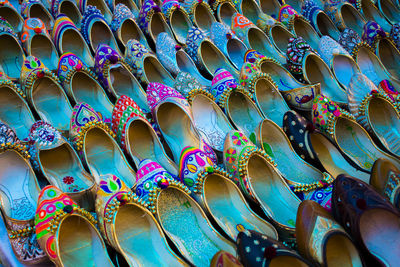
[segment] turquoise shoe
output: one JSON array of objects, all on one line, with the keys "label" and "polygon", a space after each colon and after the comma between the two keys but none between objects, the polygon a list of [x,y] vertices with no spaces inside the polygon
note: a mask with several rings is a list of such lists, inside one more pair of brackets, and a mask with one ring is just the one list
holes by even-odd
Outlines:
[{"label": "turquoise shoe", "polygon": [[50,10],[54,18],[58,18],[59,15],[62,14],[66,15],[79,29],[82,18],[82,15],[77,5],[75,0],[54,0],[52,2]]},{"label": "turquoise shoe", "polygon": [[176,0],[164,0],[161,9],[165,16],[167,22],[171,29],[174,36],[178,43],[182,44],[186,44],[187,33],[192,26],[193,28],[193,24],[187,11],[182,7],[180,2]]},{"label": "turquoise shoe", "polygon": [[54,20],[48,9],[48,8],[44,2],[45,1],[37,0],[23,0],[21,6],[21,13],[24,18],[24,19],[33,18],[38,18],[44,23],[46,28],[48,29],[52,29],[54,25]]}]

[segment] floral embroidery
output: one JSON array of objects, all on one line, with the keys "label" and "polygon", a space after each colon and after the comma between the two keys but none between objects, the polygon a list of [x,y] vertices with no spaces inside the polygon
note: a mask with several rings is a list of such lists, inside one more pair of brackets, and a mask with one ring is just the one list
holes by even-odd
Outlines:
[{"label": "floral embroidery", "polygon": [[249,141],[246,136],[239,132],[235,132],[232,136],[232,141],[234,145],[236,145],[240,146],[245,144],[249,142]]},{"label": "floral embroidery", "polygon": [[226,153],[225,156],[227,161],[231,164],[236,161],[237,155],[237,151],[233,148],[229,148]]},{"label": "floral embroidery", "polygon": [[69,185],[74,183],[74,178],[70,176],[67,176],[63,178],[63,183],[67,184]]}]

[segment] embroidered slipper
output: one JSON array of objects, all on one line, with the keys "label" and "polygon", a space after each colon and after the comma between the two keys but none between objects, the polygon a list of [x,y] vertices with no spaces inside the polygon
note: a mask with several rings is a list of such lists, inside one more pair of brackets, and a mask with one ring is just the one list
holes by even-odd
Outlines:
[{"label": "embroidered slipper", "polygon": [[348,92],[349,111],[355,116],[357,120],[372,136],[376,136],[381,144],[389,151],[398,156],[400,155],[400,124],[399,120],[400,116],[400,111],[397,104],[393,103],[391,99],[386,94],[382,94],[374,84],[365,75],[358,73],[360,74],[355,74],[351,80],[351,84]]},{"label": "embroidered slipper", "polygon": [[18,6],[13,6],[11,2],[8,0],[2,0],[0,6],[0,17],[1,17],[7,21],[15,31],[19,33],[22,29],[24,21],[23,17],[21,15],[18,11]]},{"label": "embroidered slipper", "polygon": [[130,96],[141,108],[145,113],[149,113],[150,110],[147,104],[146,93],[138,81],[132,73],[133,70],[117,51],[114,50],[110,47],[104,44],[100,44],[97,48],[95,57],[96,61],[94,69],[102,86],[112,95],[117,98],[122,95]]},{"label": "embroidered slipper", "polygon": [[327,173],[320,171],[306,162],[297,155],[284,131],[276,123],[266,118],[255,131],[257,143],[258,146],[263,148],[266,153],[272,158],[277,165],[277,168],[293,191],[298,195],[306,199],[310,199],[317,202],[329,211],[331,207],[331,188],[328,186],[333,182],[334,178]]},{"label": "embroidered slipper", "polygon": [[193,147],[186,147],[182,152],[179,167],[180,179],[192,192],[192,196],[200,205],[203,209],[221,228],[232,240],[236,240],[238,234],[246,229],[253,229],[263,232],[269,236],[276,238],[279,237],[274,227],[252,212],[239,189],[232,180],[232,176],[228,174],[225,170],[212,164],[211,160],[206,156],[204,152]]},{"label": "embroidered slipper", "polygon": [[72,114],[72,107],[58,77],[54,74],[38,59],[33,56],[26,57],[26,59],[22,68],[21,75],[21,86],[29,102],[42,120],[48,122],[62,132],[67,132],[69,129],[69,121]]},{"label": "embroidered slipper", "polygon": [[13,128],[17,135],[20,139],[24,139],[29,136],[29,131],[30,127],[35,123],[35,119],[28,104],[26,100],[26,95],[20,87],[16,84],[9,80],[5,73],[0,69],[0,120],[8,125]]},{"label": "embroidered slipper", "polygon": [[125,58],[126,62],[130,65],[133,70],[133,73],[138,80],[142,84],[145,89],[149,83],[154,82],[163,83],[169,86],[173,86],[174,80],[170,73],[165,69],[153,52],[149,50],[139,42],[133,39],[132,39],[127,42],[125,53]]},{"label": "embroidered slipper", "polygon": [[353,5],[348,2],[336,2],[326,1],[324,9],[327,14],[328,14],[335,24],[338,29],[342,31],[347,28],[350,28],[362,36],[363,28],[366,22],[362,14]]},{"label": "embroidered slipper", "polygon": [[181,44],[186,44],[187,33],[192,26],[193,28],[193,24],[190,19],[189,15],[185,9],[181,5],[179,1],[175,0],[164,0],[161,9],[166,18],[166,20],[171,29],[175,39]]},{"label": "embroidered slipper", "polygon": [[172,37],[167,34],[169,33],[163,32],[158,35],[156,45],[157,57],[166,69],[176,78],[181,72],[189,73],[205,86],[209,86],[211,83],[211,81],[207,79],[202,75],[200,73],[191,57],[188,55],[182,47],[176,44]]},{"label": "embroidered slipper", "polygon": [[51,6],[51,11],[54,18],[58,18],[58,15],[63,14],[70,18],[73,23],[79,28],[81,27],[82,14],[81,13],[77,5],[75,0],[53,0]]},{"label": "embroidered slipper", "polygon": [[212,23],[216,21],[211,8],[209,4],[205,1],[201,0],[187,0],[189,1],[184,1],[181,3],[182,7],[186,10],[194,26],[198,27],[199,28],[204,31],[208,31],[211,27]]},{"label": "embroidered slipper", "polygon": [[35,174],[29,162],[29,155],[26,146],[22,145],[15,132],[7,125],[0,122],[0,140],[1,144],[0,163],[0,199],[2,204],[0,208],[1,213],[12,249],[19,262],[23,264],[43,264],[48,261],[46,255],[39,245],[35,233],[34,220],[40,188]]},{"label": "embroidered slipper", "polygon": [[123,4],[117,4],[115,7],[112,21],[110,27],[115,37],[119,42],[126,50],[126,44],[130,39],[134,39],[138,41],[145,46],[149,47],[146,39],[142,31],[138,25],[136,21],[136,17],[128,7]]},{"label": "embroidered slipper", "polygon": [[25,55],[17,34],[14,31],[10,24],[4,19],[0,18],[0,47],[4,47],[0,51],[0,65],[8,77],[10,79],[14,81],[18,79],[20,75],[21,70],[25,57]]},{"label": "embroidered slipper", "polygon": [[248,19],[253,23],[257,25],[257,21],[262,17],[263,13],[259,4],[260,3],[255,0],[241,0],[237,1],[234,1],[235,7],[238,12],[238,13],[242,15]]},{"label": "embroidered slipper", "polygon": [[296,1],[296,2],[289,4],[284,3],[286,4],[281,5],[278,16],[276,20],[282,23],[283,24],[291,31],[293,30],[293,24],[294,20],[298,17],[303,17],[298,13],[301,13],[301,6],[302,2],[300,2]]},{"label": "embroidered slipper", "polygon": [[21,35],[21,41],[26,54],[41,58],[43,64],[53,71],[57,69],[59,58],[58,52],[49,35],[44,23],[40,19],[36,18],[29,18],[25,20],[23,29]]},{"label": "embroidered slipper", "polygon": [[209,0],[208,2],[214,12],[214,14],[218,21],[225,24],[226,25],[230,26],[233,15],[239,12],[236,10],[235,5],[232,0]]},{"label": "embroidered slipper", "polygon": [[[232,175],[233,179],[244,195],[260,206],[265,214],[275,227],[283,240],[289,242],[293,242],[295,228],[297,207],[301,202],[290,189],[279,172],[276,168],[276,164],[265,152],[258,148],[242,133],[238,131],[233,131],[226,136],[224,151],[224,168]],[[235,157],[235,161],[230,159]]]},{"label": "embroidered slipper", "polygon": [[376,46],[376,54],[386,69],[394,79],[400,80],[400,53],[395,44],[389,37],[385,38],[380,38]]},{"label": "embroidered slipper", "polygon": [[395,165],[400,167],[400,161],[393,156],[383,151],[377,147],[367,132],[361,125],[357,123],[353,115],[342,109],[336,104],[328,98],[320,94],[314,101],[312,116],[313,124],[333,142],[349,157],[360,166],[366,170],[370,171],[374,162],[379,158],[384,158],[392,161]]},{"label": "embroidered slipper", "polygon": [[69,97],[77,103],[82,102],[87,103],[95,108],[100,114],[102,120],[107,123],[111,123],[111,117],[113,106],[106,93],[98,81],[98,77],[89,68],[82,60],[72,53],[64,53],[60,58],[57,74],[61,82]]},{"label": "embroidered slipper", "polygon": [[392,24],[394,24],[400,22],[399,18],[400,14],[400,12],[399,5],[396,5],[395,2],[390,1],[386,0],[381,0],[377,1],[376,5],[386,19],[388,21]]},{"label": "embroidered slipper", "polygon": [[222,51],[208,38],[206,33],[200,29],[195,27],[193,27],[189,30],[186,45],[186,51],[196,64],[200,72],[207,78],[211,79],[214,72],[219,68],[224,68],[230,71],[234,75],[238,77],[239,73],[237,70],[229,61],[224,55]]},{"label": "embroidered slipper", "polygon": [[242,40],[245,45],[250,49],[253,49],[258,51],[267,57],[271,57],[277,60],[284,65],[286,63],[286,59],[284,55],[279,53],[271,43],[267,35],[261,30],[252,23],[252,22],[242,15],[237,12],[232,19],[231,28],[238,38]]},{"label": "embroidered slipper", "polygon": [[93,9],[93,7],[99,11],[104,17],[103,18],[104,20],[108,22],[106,24],[110,23],[112,19],[112,13],[109,7],[106,3],[109,0],[76,0],[76,2],[79,7],[81,14],[83,14],[83,17],[85,17],[85,12],[86,14],[88,9]]},{"label": "embroidered slipper", "polygon": [[[125,184],[122,180],[115,176],[110,174],[101,177],[99,189],[97,192],[96,205],[96,211],[99,222],[100,230],[108,244],[110,245],[123,255],[128,264],[133,266],[139,264],[145,266],[162,266],[166,265],[173,266],[186,266],[185,262],[177,256],[169,246],[166,238],[161,228],[156,219],[146,206]],[[133,225],[128,222],[135,222]]]},{"label": "embroidered slipper", "polygon": [[280,10],[282,5],[280,1],[276,0],[260,0],[259,3],[260,6],[262,11],[266,14],[271,15],[274,19],[278,19],[279,13]]},{"label": "embroidered slipper", "polygon": [[89,66],[94,66],[94,58],[93,58],[89,47],[79,30],[71,20],[64,14],[60,14],[57,18],[52,32],[52,36],[54,44],[57,48],[60,54],[61,55],[67,52],[72,53],[76,55],[80,58]]},{"label": "embroidered slipper", "polygon": [[167,32],[170,36],[174,36],[170,28],[167,23],[165,15],[161,11],[160,7],[152,0],[145,0],[141,7],[138,18],[138,23],[141,29],[145,35],[153,51],[155,50],[156,39],[159,34],[163,32]]},{"label": "embroidered slipper", "polygon": [[[136,186],[135,190],[140,200],[145,202],[149,209],[155,216],[166,234],[176,246],[180,253],[195,266],[209,266],[210,263],[215,253],[222,249],[230,253],[234,254],[235,250],[233,244],[217,232],[210,222],[199,204],[190,196],[191,192],[185,185],[175,179],[159,165],[149,160],[145,160],[140,165],[138,171],[138,176],[139,180]],[[203,152],[203,157],[197,160],[204,160],[205,155]],[[178,224],[184,220],[186,224]]]},{"label": "embroidered slipper", "polygon": [[240,81],[240,85],[251,93],[259,109],[263,114],[265,118],[269,118],[276,123],[282,127],[282,120],[283,114],[287,112],[289,108],[284,99],[280,93],[275,83],[269,75],[259,71],[255,65],[251,63],[245,63],[241,70]]},{"label": "embroidered slipper", "polygon": [[76,152],[69,142],[56,129],[46,122],[38,121],[32,125],[28,139],[28,143],[33,147],[30,151],[32,165],[38,167],[38,169],[51,184],[59,188],[81,206],[89,210],[94,207],[95,193],[96,191],[94,178],[90,174],[86,172]]},{"label": "embroidered slipper", "polygon": [[295,16],[291,21],[292,28],[295,35],[304,39],[307,44],[308,44],[316,51],[318,50],[318,46],[320,38],[317,32],[310,23],[307,19],[301,16]]},{"label": "embroidered slipper", "polygon": [[52,29],[54,25],[54,20],[52,16],[47,8],[43,2],[45,1],[37,0],[23,0],[21,6],[21,13],[24,18],[24,19],[33,18],[39,18],[44,24],[46,29]]},{"label": "embroidered slipper", "polygon": [[290,39],[295,37],[293,33],[286,28],[282,23],[278,22],[276,22],[268,28],[267,34],[277,51],[282,54],[285,54],[288,46],[289,42]]},{"label": "embroidered slipper", "polygon": [[362,40],[359,34],[352,29],[351,28],[347,28],[342,31],[342,32],[338,40],[337,41],[341,46],[353,56],[356,51],[362,46],[366,44],[362,41]]},{"label": "embroidered slipper", "polygon": [[103,175],[111,174],[114,175],[118,175],[131,189],[136,181],[136,173],[130,166],[122,151],[114,138],[116,136],[109,127],[102,121],[100,119],[99,115],[88,105],[84,103],[79,103],[74,108],[74,112],[71,119],[70,138],[83,162],[85,162],[90,172],[96,180],[96,183],[99,183],[99,178]]},{"label": "embroidered slipper", "polygon": [[142,111],[133,100],[126,96],[121,96],[117,101],[113,111],[112,129],[116,136],[117,141],[125,152],[130,155],[137,167],[143,159],[150,159],[160,164],[170,173],[176,176],[178,175],[178,169],[176,165],[167,154],[155,130]]},{"label": "embroidered slipper", "polygon": [[361,71],[357,64],[348,52],[334,40],[328,36],[322,36],[319,44],[318,53],[320,56],[330,68],[334,76],[341,86],[347,90],[349,86],[350,81],[353,75],[361,72]]},{"label": "embroidered slipper", "polygon": [[99,45],[104,44],[109,46],[116,51],[121,54],[118,45],[112,32],[100,10],[93,6],[87,6],[81,22],[81,32],[87,43],[91,49],[92,53],[95,53]]},{"label": "embroidered slipper", "polygon": [[222,153],[225,137],[233,128],[225,114],[222,111],[215,102],[215,97],[211,94],[194,78],[188,73],[183,72],[178,75],[174,88],[185,97],[191,105],[193,114],[193,121],[196,128],[205,139],[208,144],[217,152]]},{"label": "embroidered slipper", "polygon": [[363,32],[361,36],[362,40],[375,50],[376,46],[376,42],[377,43],[379,39],[387,37],[386,33],[379,24],[374,21],[369,21],[364,25],[363,30]]},{"label": "embroidered slipper", "polygon": [[211,27],[210,32],[210,38],[220,51],[222,51],[226,58],[230,59],[230,62],[235,68],[240,69],[243,63],[243,59],[245,54],[248,49],[244,43],[233,33],[227,25],[218,22],[214,22]]},{"label": "embroidered slipper", "polygon": [[150,83],[147,90],[147,99],[152,112],[153,117],[172,152],[175,163],[178,163],[182,151],[185,147],[194,145],[206,153],[214,163],[217,163],[217,157],[212,149],[205,141],[196,128],[193,121],[194,121],[192,110],[189,104],[185,98],[173,88],[157,83]]},{"label": "embroidered slipper", "polygon": [[362,13],[367,21],[373,21],[375,22],[382,27],[385,32],[390,32],[392,26],[390,22],[387,20],[383,14],[378,8],[375,3],[373,3],[367,0],[358,0],[356,4],[357,9]]},{"label": "embroidered slipper", "polygon": [[99,232],[96,227],[97,221],[90,213],[77,205],[74,201],[55,186],[46,186],[40,193],[36,212],[35,221],[36,234],[41,247],[46,253],[52,262],[59,266],[73,266],[86,264],[104,266],[114,266],[107,252],[106,246]]}]

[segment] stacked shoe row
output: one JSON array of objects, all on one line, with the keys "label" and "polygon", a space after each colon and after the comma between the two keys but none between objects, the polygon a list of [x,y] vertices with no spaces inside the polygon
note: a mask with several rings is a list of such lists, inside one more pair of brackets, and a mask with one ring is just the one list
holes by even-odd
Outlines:
[{"label": "stacked shoe row", "polygon": [[287,1],[283,4],[275,0],[203,1],[85,1],[7,1],[0,1],[0,185],[1,211],[10,243],[1,245],[1,251],[14,251],[1,259],[7,265],[16,257],[21,264],[69,266],[84,265],[107,266],[121,265],[166,266],[194,265],[199,266],[326,266],[396,266],[399,259],[400,116],[398,92],[400,84],[400,23],[399,3],[389,0],[348,2],[324,1]]}]

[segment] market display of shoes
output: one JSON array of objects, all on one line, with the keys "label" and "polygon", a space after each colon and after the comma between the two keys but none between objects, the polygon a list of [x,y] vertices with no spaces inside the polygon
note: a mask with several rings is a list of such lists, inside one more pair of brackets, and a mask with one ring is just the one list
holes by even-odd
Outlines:
[{"label": "market display of shoes", "polygon": [[350,267],[375,266],[396,267],[400,261],[400,0],[359,1],[301,0],[90,0],[2,0],[0,4],[0,215],[0,266],[117,266],[280,267],[305,266]]}]

